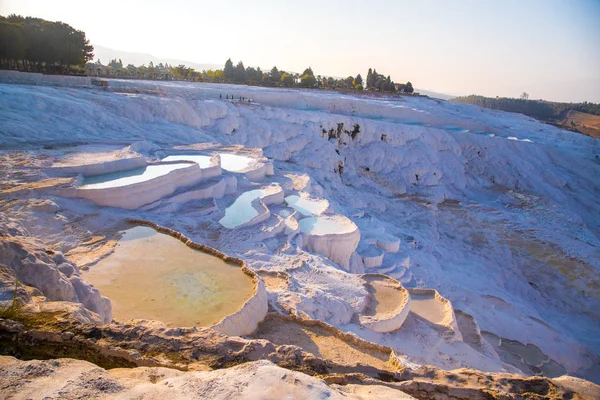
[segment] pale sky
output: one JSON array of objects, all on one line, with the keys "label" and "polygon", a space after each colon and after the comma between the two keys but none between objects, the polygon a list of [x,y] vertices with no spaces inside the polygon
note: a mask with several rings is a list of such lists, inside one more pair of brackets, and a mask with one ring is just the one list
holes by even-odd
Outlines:
[{"label": "pale sky", "polygon": [[369,66],[399,82],[412,81],[413,87],[451,94],[472,94],[517,97],[525,90],[534,99],[600,102],[600,0],[416,0],[412,1],[392,0],[348,1],[334,0],[305,1],[245,0],[117,0],[0,0],[0,15],[14,14],[62,21],[86,32],[90,43],[124,51],[149,53],[160,58],[175,58],[193,62],[222,64],[230,56],[235,63],[241,59],[245,65],[270,69],[274,64],[280,69],[300,72],[310,65],[317,74],[341,77],[360,73],[365,77]]}]

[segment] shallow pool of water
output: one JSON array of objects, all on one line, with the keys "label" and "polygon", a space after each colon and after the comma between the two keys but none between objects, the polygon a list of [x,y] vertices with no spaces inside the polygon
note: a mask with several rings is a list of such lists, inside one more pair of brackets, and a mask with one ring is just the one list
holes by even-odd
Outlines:
[{"label": "shallow pool of water", "polygon": [[259,214],[257,210],[251,204],[254,200],[266,194],[266,190],[260,189],[252,190],[244,193],[237,198],[233,204],[226,209],[225,216],[218,222],[226,228],[232,229],[245,223],[249,222]]},{"label": "shallow pool of water", "polygon": [[220,321],[224,317],[235,312],[253,295],[254,287],[251,278],[242,272],[240,267],[226,263],[219,258],[190,248],[180,241],[168,235],[158,233],[152,228],[139,226],[127,230],[117,245],[114,252],[84,273],[83,277],[112,301],[114,318],[121,321],[132,319],[142,319],[159,320],[170,326],[209,326]]},{"label": "shallow pool of water", "polygon": [[325,216],[305,218],[299,221],[299,225],[300,229],[303,233],[320,235],[349,233],[355,231],[356,227],[352,221],[340,215],[334,216]]},{"label": "shallow pool of water", "polygon": [[179,164],[152,165],[140,168],[85,178],[80,189],[99,189],[125,186],[147,181],[161,176],[178,169],[189,167],[190,164],[183,163]]},{"label": "shallow pool of water", "polygon": [[239,172],[247,169],[250,165],[253,159],[250,157],[233,154],[225,153],[220,153],[221,160],[221,164],[222,168],[228,171],[233,172]]},{"label": "shallow pool of water", "polygon": [[410,293],[411,303],[411,312],[412,312],[429,321],[435,324],[440,324],[444,320],[445,316],[444,307],[439,301],[435,299],[435,295],[431,294],[416,294]]},{"label": "shallow pool of water", "polygon": [[323,199],[313,199],[304,197],[297,195],[291,195],[285,198],[286,203],[300,213],[305,216],[319,215],[323,213],[328,207],[328,202]]},{"label": "shallow pool of water", "polygon": [[392,314],[398,312],[405,299],[401,291],[387,282],[382,278],[372,278],[367,281],[365,286],[368,292],[371,296],[363,313],[368,316],[378,316]]},{"label": "shallow pool of water", "polygon": [[211,156],[203,155],[172,155],[164,158],[160,161],[191,161],[196,163],[202,168],[206,168],[210,167]]}]

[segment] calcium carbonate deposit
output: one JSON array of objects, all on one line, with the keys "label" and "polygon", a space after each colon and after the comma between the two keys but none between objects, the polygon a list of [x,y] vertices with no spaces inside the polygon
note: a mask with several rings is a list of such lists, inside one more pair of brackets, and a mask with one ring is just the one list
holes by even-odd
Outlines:
[{"label": "calcium carbonate deposit", "polygon": [[[553,378],[566,374],[600,383],[600,141],[541,123],[525,116],[421,97],[368,97],[317,90],[290,90],[203,83],[109,80],[109,88],[0,84],[0,229],[3,307],[11,305],[16,283],[26,311],[47,318],[68,315],[70,332],[82,341],[77,346],[102,351],[95,359],[105,367],[160,366],[218,368],[261,359],[318,375],[354,372],[366,377],[400,383],[421,376],[442,376],[447,369],[470,368],[488,373],[539,375]],[[54,349],[51,357],[71,357],[52,345],[57,341],[56,325],[35,320],[9,328],[26,343],[47,338],[39,335],[26,342],[28,326],[56,333],[35,351]],[[163,230],[127,241],[132,219]],[[220,99],[220,93],[254,99],[253,104]],[[165,393],[179,379],[165,377]],[[493,376],[481,375],[489,388],[497,383]],[[277,368],[262,360],[257,371]],[[407,384],[402,389],[414,394],[421,390]],[[254,335],[231,339],[224,335]],[[213,330],[202,328],[223,321]]]}]

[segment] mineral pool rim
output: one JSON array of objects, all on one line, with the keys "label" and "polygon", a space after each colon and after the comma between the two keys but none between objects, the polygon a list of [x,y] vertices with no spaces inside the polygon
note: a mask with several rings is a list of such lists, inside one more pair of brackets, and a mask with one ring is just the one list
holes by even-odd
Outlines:
[{"label": "mineral pool rim", "polygon": [[356,225],[349,219],[341,215],[332,215],[330,216],[323,216],[304,218],[299,221],[299,226],[301,231],[306,234],[313,235],[318,235],[339,234],[352,233],[358,229]]},{"label": "mineral pool rim", "polygon": [[80,189],[88,190],[93,189],[102,189],[118,187],[122,187],[151,180],[167,174],[172,171],[188,167],[194,164],[184,163],[174,164],[152,165],[140,168],[101,175],[84,178],[83,183]]},{"label": "mineral pool rim", "polygon": [[215,256],[189,247],[178,239],[145,226],[136,226],[126,230],[116,246],[115,251],[82,274],[85,280],[91,283],[112,301],[114,317],[122,321],[133,319],[146,319],[160,321],[170,326],[211,326],[242,309],[243,305],[254,295],[255,287],[252,278],[242,271],[238,265],[230,264]]},{"label": "mineral pool rim", "polygon": [[297,211],[304,216],[308,216],[319,215],[323,213],[327,209],[329,205],[327,200],[323,199],[316,199],[305,196],[297,195],[291,195],[285,198],[286,203]]},{"label": "mineral pool rim", "polygon": [[165,162],[180,161],[191,161],[197,163],[201,169],[209,168],[211,165],[211,156],[207,155],[171,155],[160,160]]}]

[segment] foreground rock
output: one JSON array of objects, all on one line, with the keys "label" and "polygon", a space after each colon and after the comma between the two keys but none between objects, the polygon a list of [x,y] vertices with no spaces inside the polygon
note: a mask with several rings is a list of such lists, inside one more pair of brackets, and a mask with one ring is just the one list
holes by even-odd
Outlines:
[{"label": "foreground rock", "polygon": [[[600,399],[600,387],[587,381],[566,376],[555,379],[499,373],[487,373],[470,369],[447,371],[431,366],[424,366],[414,370],[400,366],[392,350],[387,348],[390,359],[377,365],[345,364],[343,359],[333,360],[316,356],[295,345],[278,345],[264,339],[248,339],[227,336],[210,329],[173,329],[142,322],[135,325],[114,324],[98,327],[72,320],[72,310],[64,309],[49,313],[24,313],[17,316],[24,323],[0,318],[0,347],[4,353],[26,358],[55,359],[47,361],[19,361],[11,357],[0,357],[0,393],[11,398],[43,398],[47,396],[108,398],[112,397],[177,398],[280,398],[284,393],[300,398],[343,398],[369,399],[403,398],[408,394],[420,399],[545,399],[549,398]],[[329,325],[328,330],[341,341],[351,341],[355,352],[364,346],[386,351],[385,347],[361,342]],[[325,324],[319,321],[304,322],[296,317],[296,323],[325,328]],[[164,397],[147,397],[151,392]],[[326,384],[313,376],[319,375]],[[160,381],[164,386],[153,386]],[[88,360],[78,361],[64,357]]]},{"label": "foreground rock", "polygon": [[177,399],[205,398],[210,399],[279,399],[283,398],[312,399],[406,399],[414,398],[397,389],[376,385],[363,386],[355,385],[328,385],[322,380],[300,373],[281,368],[268,361],[258,361],[223,370],[199,372],[185,372],[164,368],[102,369],[88,362],[70,359],[62,359],[39,361],[20,361],[12,357],[1,356],[0,361],[0,389],[4,395],[13,399],[48,398],[83,398],[110,399],[114,398]]}]

